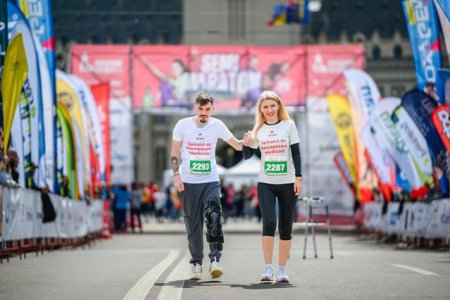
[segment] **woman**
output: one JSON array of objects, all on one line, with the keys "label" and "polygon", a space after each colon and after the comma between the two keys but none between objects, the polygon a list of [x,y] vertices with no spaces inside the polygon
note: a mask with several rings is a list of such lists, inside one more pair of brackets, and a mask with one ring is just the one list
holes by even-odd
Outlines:
[{"label": "woman", "polygon": [[245,134],[243,154],[246,160],[254,154],[255,149],[259,147],[261,152],[261,168],[258,180],[257,193],[263,221],[262,242],[265,264],[264,272],[261,277],[261,282],[272,282],[274,278],[272,263],[274,244],[274,239],[277,222],[276,211],[276,200],[278,200],[279,213],[278,228],[280,238],[279,245],[279,266],[277,272],[277,282],[288,282],[289,278],[286,273],[285,268],[291,246],[291,236],[297,199],[302,190],[301,159],[297,129],[280,98],[275,92],[265,91],[260,95],[257,105],[254,129],[250,132]]}]

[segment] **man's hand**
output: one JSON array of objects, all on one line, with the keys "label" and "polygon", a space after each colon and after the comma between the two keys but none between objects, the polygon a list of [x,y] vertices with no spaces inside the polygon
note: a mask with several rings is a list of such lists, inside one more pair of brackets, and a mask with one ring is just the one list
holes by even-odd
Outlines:
[{"label": "man's hand", "polygon": [[296,178],[294,184],[294,192],[296,196],[299,196],[301,194],[302,190],[302,179],[300,178]]},{"label": "man's hand", "polygon": [[181,180],[180,174],[178,173],[176,174],[174,174],[173,180],[175,188],[176,188],[178,192],[183,192],[184,190],[184,185],[182,181]]},{"label": "man's hand", "polygon": [[253,142],[252,135],[251,137],[251,132],[249,131],[244,134],[243,145],[247,147],[250,147]]}]

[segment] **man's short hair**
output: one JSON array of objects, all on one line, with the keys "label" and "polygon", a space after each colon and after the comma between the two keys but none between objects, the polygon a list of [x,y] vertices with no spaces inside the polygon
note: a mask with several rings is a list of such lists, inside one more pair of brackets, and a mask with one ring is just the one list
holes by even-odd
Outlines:
[{"label": "man's short hair", "polygon": [[205,92],[201,92],[196,98],[195,103],[201,105],[199,106],[207,105],[209,103],[213,104],[214,100],[214,98],[209,94]]}]

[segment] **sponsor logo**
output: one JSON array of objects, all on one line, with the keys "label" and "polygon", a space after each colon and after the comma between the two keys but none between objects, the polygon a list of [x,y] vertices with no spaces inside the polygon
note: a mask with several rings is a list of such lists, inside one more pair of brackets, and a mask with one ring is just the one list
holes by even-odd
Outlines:
[{"label": "sponsor logo", "polygon": [[447,111],[445,110],[441,110],[437,112],[437,115],[439,120],[442,124],[442,130],[446,137],[450,139],[450,117]]},{"label": "sponsor logo", "polygon": [[355,63],[353,59],[329,59],[325,62],[322,55],[317,53],[314,57],[314,59],[312,67],[313,72],[317,73],[330,74],[339,74],[346,69],[353,66],[354,62]]},{"label": "sponsor logo", "polygon": [[352,122],[349,114],[341,112],[341,113],[338,114],[335,120],[336,126],[339,128],[344,129],[350,127]]}]

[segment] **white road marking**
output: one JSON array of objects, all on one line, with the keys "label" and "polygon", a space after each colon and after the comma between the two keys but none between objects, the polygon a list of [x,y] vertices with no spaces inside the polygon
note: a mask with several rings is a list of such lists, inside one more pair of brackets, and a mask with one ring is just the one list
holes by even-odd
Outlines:
[{"label": "white road marking", "polygon": [[181,299],[184,284],[185,280],[190,268],[189,260],[190,256],[188,252],[184,256],[179,263],[168,276],[158,296],[157,300],[177,300]]},{"label": "white road marking", "polygon": [[181,250],[171,250],[165,258],[159,263],[154,267],[147,272],[128,292],[123,299],[126,300],[141,300],[145,298],[153,286],[156,281],[167,268],[175,261],[179,254]]},{"label": "white road marking", "polygon": [[393,264],[393,266],[404,269],[419,273],[423,275],[439,275],[436,273],[432,272],[422,269],[409,266],[405,265],[395,264]]}]

